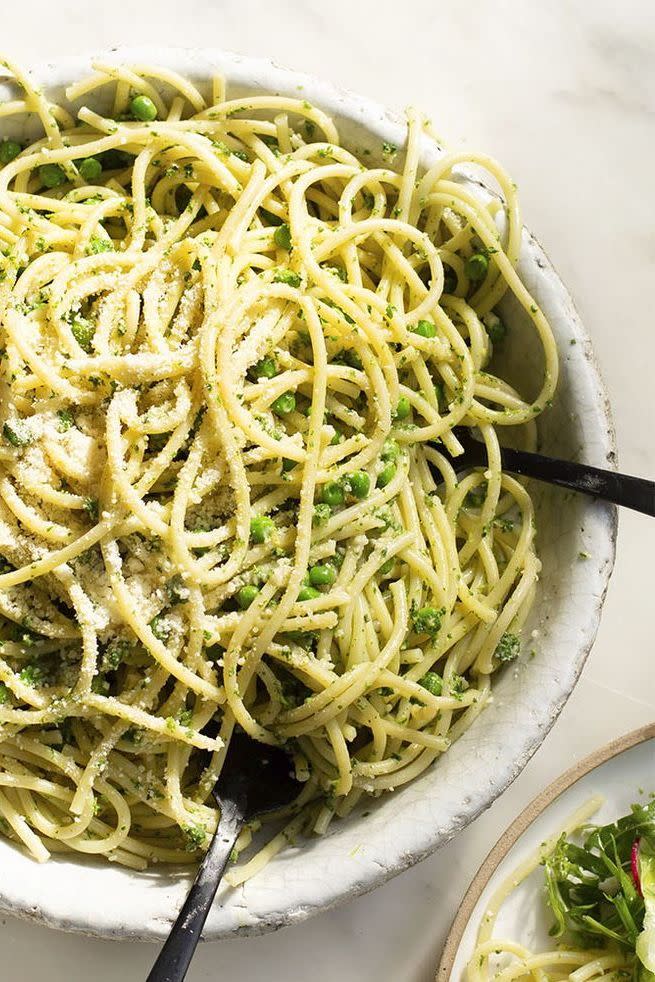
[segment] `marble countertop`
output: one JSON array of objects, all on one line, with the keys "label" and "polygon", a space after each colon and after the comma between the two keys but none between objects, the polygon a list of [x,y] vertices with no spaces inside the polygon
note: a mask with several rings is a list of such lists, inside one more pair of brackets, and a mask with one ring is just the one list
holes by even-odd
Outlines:
[{"label": "marble countertop", "polygon": [[[655,477],[655,449],[651,367],[655,356],[652,304],[643,301],[655,277],[655,183],[651,178],[655,158],[655,17],[651,0],[627,0],[618,14],[614,0],[551,0],[550,4],[504,0],[446,5],[423,0],[400,4],[384,0],[285,0],[120,0],[94,6],[70,0],[31,0],[28,10],[14,3],[2,13],[2,49],[34,64],[38,59],[125,43],[209,44],[272,59],[329,79],[400,109],[412,102],[429,112],[439,133],[497,155],[518,181],[526,223],[535,231],[571,291],[592,340],[613,405],[622,471]],[[621,515],[617,561],[597,642],[581,679],[556,726],[518,780],[494,806],[445,849],[368,896],[278,934],[206,945],[199,951],[188,977],[193,982],[233,977],[249,982],[328,982],[430,982],[445,934],[468,881],[503,829],[539,790],[575,761],[609,739],[654,719],[653,633],[647,614],[653,596],[651,555],[655,554],[655,522],[627,512]],[[143,979],[155,955],[152,946],[87,940],[8,919],[0,921],[3,976],[15,982]]]}]

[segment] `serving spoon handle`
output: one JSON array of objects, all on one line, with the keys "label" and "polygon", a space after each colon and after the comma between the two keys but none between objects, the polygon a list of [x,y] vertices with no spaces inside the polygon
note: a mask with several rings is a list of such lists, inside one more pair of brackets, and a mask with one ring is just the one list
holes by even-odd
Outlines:
[{"label": "serving spoon handle", "polygon": [[183,982],[201,935],[202,930],[236,841],[246,819],[246,801],[245,796],[240,800],[222,800],[220,818],[216,832],[199,868],[194,882],[165,943],[147,978],[147,982]]},{"label": "serving spoon handle", "polygon": [[502,454],[504,468],[512,473],[528,476],[549,483],[587,494],[655,517],[655,482],[640,478],[590,466],[576,462],[557,459],[542,455],[503,447]]},{"label": "serving spoon handle", "polygon": [[[655,517],[655,482],[576,462],[555,458],[536,453],[501,446],[500,452],[503,470],[556,485],[638,511]],[[458,471],[487,464],[487,455],[485,445],[473,437],[468,429],[458,426],[454,431],[465,453],[451,459],[454,468]]]},{"label": "serving spoon handle", "polygon": [[[275,813],[288,806],[299,796],[302,786],[295,776],[293,765],[283,746],[255,743],[246,733],[237,731],[232,733],[218,782],[211,792],[220,817],[212,840],[200,866],[194,882],[165,943],[149,975],[146,982],[181,982],[185,977],[222,878],[240,832],[246,822],[255,817]],[[214,737],[219,734],[219,722],[213,719],[203,735]],[[211,752],[205,752],[209,762]]]}]

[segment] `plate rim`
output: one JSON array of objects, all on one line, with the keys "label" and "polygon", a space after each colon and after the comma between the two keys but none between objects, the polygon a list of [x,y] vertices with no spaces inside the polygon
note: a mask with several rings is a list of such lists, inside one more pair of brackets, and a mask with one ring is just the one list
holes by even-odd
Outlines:
[{"label": "plate rim", "polygon": [[448,982],[453,967],[461,946],[462,939],[478,901],[494,874],[513,847],[530,827],[551,804],[588,774],[608,761],[641,744],[655,738],[655,721],[627,733],[598,748],[568,769],[531,800],[528,804],[501,834],[479,867],[464,895],[448,932],[434,982]]}]

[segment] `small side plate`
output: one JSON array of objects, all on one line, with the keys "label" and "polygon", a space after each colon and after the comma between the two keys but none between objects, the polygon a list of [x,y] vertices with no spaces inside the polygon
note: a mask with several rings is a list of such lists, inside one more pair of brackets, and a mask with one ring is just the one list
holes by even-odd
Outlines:
[{"label": "small side plate", "polygon": [[[569,769],[533,800],[503,834],[482,864],[463,899],[447,938],[435,982],[465,982],[467,964],[475,948],[477,933],[489,900],[497,887],[539,844],[552,835],[579,806],[595,795],[601,795],[605,801],[593,821],[609,822],[630,811],[631,804],[655,792],[655,724],[650,724],[609,743]],[[513,894],[501,910],[496,927],[496,934],[515,939],[529,947],[546,943],[548,926],[543,906],[543,872],[538,868]]]}]

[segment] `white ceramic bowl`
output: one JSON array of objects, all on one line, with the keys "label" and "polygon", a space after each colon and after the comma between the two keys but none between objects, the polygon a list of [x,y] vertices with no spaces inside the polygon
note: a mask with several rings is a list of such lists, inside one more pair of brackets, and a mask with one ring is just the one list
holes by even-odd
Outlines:
[{"label": "white ceramic bowl", "polygon": [[[542,573],[537,600],[527,631],[537,629],[536,656],[514,666],[495,681],[495,699],[460,741],[431,769],[414,783],[365,807],[369,814],[334,823],[327,835],[286,850],[256,878],[237,890],[222,889],[207,922],[205,938],[262,933],[300,920],[375,887],[436,850],[481,813],[507,788],[542,742],[574,686],[594,640],[615,552],[616,514],[612,507],[536,485]],[[40,867],[6,841],[0,841],[0,909],[56,927],[105,937],[149,939],[165,936],[189,885],[190,871],[155,867],[147,873],[135,873],[99,862],[57,857]],[[561,381],[554,407],[539,421],[543,451],[565,457],[579,457],[596,466],[612,466],[615,454],[613,430],[606,396],[594,362],[590,344],[568,294],[537,242],[525,231],[519,272],[549,319],[558,342],[562,363]],[[308,99],[336,118],[344,143],[352,149],[368,148],[374,161],[383,140],[404,145],[404,122],[375,103],[304,75],[278,68],[270,62],[217,51],[148,48],[102,52],[104,61],[159,63],[201,81],[218,69],[227,76],[231,94],[275,92]],[[539,376],[539,355],[517,305],[509,300],[503,313],[512,328],[507,371],[524,380]],[[90,71],[91,56],[61,59],[37,70],[37,79],[61,101],[64,85]],[[437,152],[426,140],[422,162],[427,165]],[[16,131],[16,124],[2,120],[0,135]]]}]

